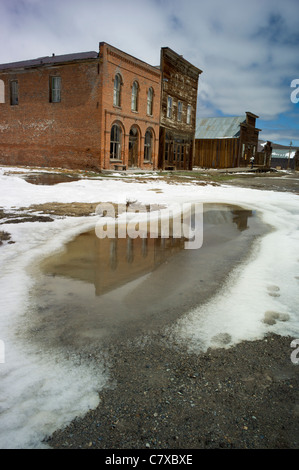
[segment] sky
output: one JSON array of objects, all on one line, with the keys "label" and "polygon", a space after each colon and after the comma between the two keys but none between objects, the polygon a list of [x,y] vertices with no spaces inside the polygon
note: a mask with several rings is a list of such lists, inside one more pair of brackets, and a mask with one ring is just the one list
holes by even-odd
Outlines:
[{"label": "sky", "polygon": [[93,0],[0,0],[0,64],[45,56],[98,50],[100,42],[104,41],[152,65],[160,65],[160,47],[169,47],[204,72],[199,77],[197,117],[238,116],[249,111],[259,116],[257,127],[261,129],[260,138],[285,145],[299,146],[299,0]]}]

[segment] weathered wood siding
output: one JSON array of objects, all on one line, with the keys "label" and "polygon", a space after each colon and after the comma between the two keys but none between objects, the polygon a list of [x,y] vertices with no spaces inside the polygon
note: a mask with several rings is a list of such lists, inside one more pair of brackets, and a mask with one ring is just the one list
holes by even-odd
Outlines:
[{"label": "weathered wood siding", "polygon": [[228,168],[237,166],[239,151],[240,150],[238,138],[229,138],[225,139],[195,139],[195,155],[193,165],[205,168]]},{"label": "weathered wood siding", "polygon": [[[192,169],[194,139],[195,135],[198,82],[198,78],[201,71],[184,59],[184,58],[168,48],[161,48],[161,55],[162,86],[161,95],[160,135],[159,156],[159,168]],[[169,107],[169,98],[171,101],[171,110]]]}]

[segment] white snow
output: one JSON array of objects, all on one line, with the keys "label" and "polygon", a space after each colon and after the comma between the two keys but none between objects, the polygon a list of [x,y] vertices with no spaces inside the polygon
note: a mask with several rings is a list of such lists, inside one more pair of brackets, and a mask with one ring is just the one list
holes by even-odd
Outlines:
[{"label": "white snow", "polygon": [[[272,226],[273,230],[261,239],[248,262],[233,271],[224,288],[208,303],[195,309],[174,325],[168,333],[183,341],[187,340],[193,350],[204,351],[209,347],[219,346],[228,347],[241,341],[262,338],[268,331],[299,338],[298,288],[299,284],[299,210],[298,195],[285,192],[263,191],[226,186],[198,186],[193,181],[183,184],[168,184],[162,179],[149,174],[146,184],[135,179],[123,180],[119,174],[117,178],[87,179],[50,186],[40,186],[28,183],[16,174],[7,175],[8,167],[0,167],[0,207],[12,212],[22,207],[49,202],[108,202],[125,203],[128,199],[149,204],[153,203],[166,204],[193,202],[222,202],[235,204],[258,211],[264,221]],[[3,224],[0,229],[10,233],[14,244],[4,243],[0,248],[0,339],[5,361],[0,363],[0,448],[26,448],[43,447],[42,439],[77,416],[96,406],[99,401],[98,392],[105,384],[107,377],[104,367],[94,370],[93,365],[78,363],[75,357],[66,358],[60,351],[49,353],[24,342],[18,328],[30,306],[30,288],[33,282],[28,268],[33,261],[60,247],[75,235],[93,227],[97,219],[96,215],[83,218],[56,218],[54,222],[28,222],[20,224]]]}]

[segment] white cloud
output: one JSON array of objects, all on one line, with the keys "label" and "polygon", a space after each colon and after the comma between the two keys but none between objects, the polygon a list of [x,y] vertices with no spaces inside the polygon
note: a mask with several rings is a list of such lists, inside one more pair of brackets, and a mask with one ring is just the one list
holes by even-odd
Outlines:
[{"label": "white cloud", "polygon": [[204,113],[217,110],[225,114],[242,114],[248,109],[264,119],[273,119],[290,109],[289,84],[299,74],[299,60],[298,5],[297,0],[248,1],[236,0],[225,1],[221,0],[126,0],[116,0],[112,2],[105,0],[2,0],[0,7],[1,20],[0,41],[5,46],[0,49],[0,63],[48,55],[93,50],[98,50],[98,42],[105,41],[153,65],[159,65],[161,47],[169,46],[203,71],[200,81],[198,109]]}]

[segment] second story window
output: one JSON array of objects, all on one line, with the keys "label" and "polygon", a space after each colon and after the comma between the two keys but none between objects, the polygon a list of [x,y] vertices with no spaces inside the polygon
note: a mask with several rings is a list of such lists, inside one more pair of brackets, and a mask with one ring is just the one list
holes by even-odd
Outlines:
[{"label": "second story window", "polygon": [[168,96],[167,103],[167,118],[172,118],[172,108],[173,102],[172,97]]},{"label": "second story window", "polygon": [[5,88],[4,81],[2,80],[0,80],[0,103],[5,103]]},{"label": "second story window", "polygon": [[132,89],[131,107],[131,110],[134,111],[138,111],[138,82],[136,81],[134,81]]},{"label": "second story window", "polygon": [[187,110],[187,124],[191,124],[191,105],[188,105]]},{"label": "second story window", "polygon": [[18,105],[19,103],[19,96],[18,85],[18,81],[16,80],[14,80],[10,82],[10,99],[11,105]]},{"label": "second story window", "polygon": [[153,112],[153,89],[151,88],[149,88],[147,98],[147,114],[151,116],[152,116]]},{"label": "second story window", "polygon": [[182,117],[182,102],[179,101],[178,104],[178,111],[177,120],[180,121],[181,121]]},{"label": "second story window", "polygon": [[61,101],[61,77],[55,77],[50,77],[50,101],[53,103],[57,103]]},{"label": "second story window", "polygon": [[118,74],[115,75],[114,84],[114,88],[113,101],[113,105],[116,106],[120,107],[121,103],[121,76]]}]

